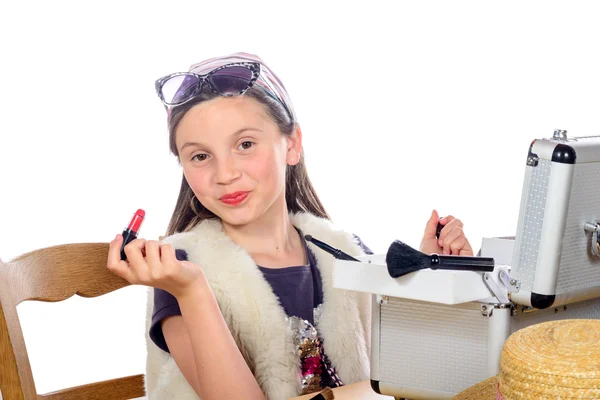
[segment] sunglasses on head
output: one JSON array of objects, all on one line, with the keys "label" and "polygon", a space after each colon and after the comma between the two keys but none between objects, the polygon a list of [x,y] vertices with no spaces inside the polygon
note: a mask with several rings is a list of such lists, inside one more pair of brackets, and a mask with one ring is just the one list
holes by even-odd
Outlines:
[{"label": "sunglasses on head", "polygon": [[232,96],[244,94],[250,88],[251,88],[258,78],[260,73],[260,64],[252,62],[244,62],[240,63],[231,63],[216,68],[206,74],[202,75],[191,72],[183,72],[170,74],[157,80],[155,84],[156,92],[163,103],[167,106],[177,106],[185,103],[200,93],[205,84],[209,86],[214,92],[224,96]]}]

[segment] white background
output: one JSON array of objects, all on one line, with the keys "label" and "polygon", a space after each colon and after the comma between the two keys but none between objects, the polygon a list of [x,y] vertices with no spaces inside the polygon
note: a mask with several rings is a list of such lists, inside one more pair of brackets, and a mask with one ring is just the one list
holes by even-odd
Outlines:
[{"label": "white background", "polygon": [[[154,239],[165,232],[178,192],[182,173],[169,150],[164,109],[154,93],[154,79],[171,72],[187,70],[188,66],[205,58],[242,51],[258,54],[280,76],[291,94],[303,131],[308,171],[320,197],[336,223],[357,234],[377,253],[383,253],[395,238],[417,247],[431,209],[460,217],[476,252],[484,236],[514,235],[528,144],[534,139],[550,136],[555,128],[567,129],[572,136],[600,135],[599,5],[592,1],[526,1],[313,2],[213,1],[135,2],[4,2],[0,8],[0,191],[0,258],[5,261],[36,248],[71,242],[108,242],[125,227],[137,207],[147,211],[141,235]],[[131,287],[98,299],[72,298],[61,304],[27,302],[19,307],[38,393],[144,371],[145,356],[144,329],[145,287]]]}]

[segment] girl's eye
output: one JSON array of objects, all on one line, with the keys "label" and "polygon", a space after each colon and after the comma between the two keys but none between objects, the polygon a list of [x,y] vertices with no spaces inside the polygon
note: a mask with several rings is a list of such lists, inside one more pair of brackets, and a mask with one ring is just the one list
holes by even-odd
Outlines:
[{"label": "girl's eye", "polygon": [[192,157],[192,160],[202,161],[206,160],[207,156],[206,154],[200,153],[202,154],[198,154]]},{"label": "girl's eye", "polygon": [[252,148],[253,142],[247,141],[240,143],[240,147],[243,149],[249,149],[251,146]]}]

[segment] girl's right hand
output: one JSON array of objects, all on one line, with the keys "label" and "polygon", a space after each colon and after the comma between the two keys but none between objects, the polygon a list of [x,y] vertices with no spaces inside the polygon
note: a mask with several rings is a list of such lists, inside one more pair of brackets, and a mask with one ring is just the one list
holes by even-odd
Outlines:
[{"label": "girl's right hand", "polygon": [[162,289],[179,298],[200,287],[208,287],[202,268],[192,262],[177,260],[174,248],[169,244],[163,244],[158,241],[148,241],[138,238],[127,244],[124,249],[128,261],[121,260],[120,249],[124,238],[119,234],[110,242],[107,263],[107,268],[132,284],[138,284]]}]

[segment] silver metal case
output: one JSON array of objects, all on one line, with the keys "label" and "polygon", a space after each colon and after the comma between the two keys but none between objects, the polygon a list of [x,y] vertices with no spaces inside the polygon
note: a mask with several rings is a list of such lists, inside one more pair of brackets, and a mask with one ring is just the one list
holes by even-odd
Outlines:
[{"label": "silver metal case", "polygon": [[532,142],[528,153],[510,276],[520,283],[520,291],[511,294],[511,300],[520,304],[542,309],[600,297],[600,258],[596,233],[592,231],[600,220],[600,136],[569,138],[561,134],[552,139],[539,139]]},{"label": "silver metal case", "polygon": [[518,311],[514,312],[509,308],[500,308],[496,305],[473,302],[456,305],[438,304],[391,297],[387,298],[374,295],[372,322],[371,384],[376,393],[414,400],[431,399],[450,399],[458,393],[483,380],[498,374],[502,346],[509,335],[522,328],[545,321],[578,318],[600,319],[600,298],[563,306],[526,312]]}]

